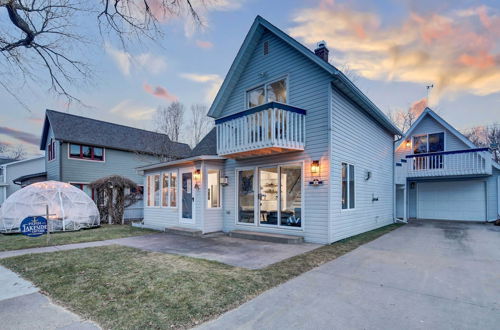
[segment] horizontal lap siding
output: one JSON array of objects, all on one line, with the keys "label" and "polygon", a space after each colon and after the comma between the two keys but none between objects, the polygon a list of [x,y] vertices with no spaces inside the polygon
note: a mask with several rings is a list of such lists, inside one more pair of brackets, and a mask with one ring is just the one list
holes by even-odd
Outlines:
[{"label": "horizontal lap siding", "polygon": [[62,181],[67,182],[73,182],[88,183],[109,175],[118,175],[123,176],[139,184],[143,184],[143,177],[137,173],[136,168],[142,166],[159,162],[158,158],[152,156],[140,155],[133,152],[129,152],[111,149],[105,149],[105,162],[91,161],[87,161],[68,158],[68,152],[69,144],[65,142],[62,146]]},{"label": "horizontal lap siding", "polygon": [[[412,136],[432,133],[445,132],[445,151],[451,151],[469,149],[469,147],[461,140],[449,131],[433,118],[427,115],[418,125],[412,132]],[[408,149],[404,141],[398,148],[396,152],[396,160],[398,163],[401,159],[405,159],[405,155],[412,154],[411,145]],[[411,136],[410,139],[411,142]]]},{"label": "horizontal lap siding", "polygon": [[[222,188],[223,202],[224,232],[236,229],[244,229],[267,232],[276,232],[304,236],[307,242],[328,243],[328,175],[329,171],[328,166],[328,124],[329,92],[330,76],[315,64],[274,35],[266,31],[260,39],[225,106],[221,117],[240,112],[245,109],[245,91],[258,85],[284,76],[288,76],[288,104],[307,110],[306,121],[306,143],[304,152],[283,153],[278,155],[261,157],[243,160],[226,160],[225,173],[229,179],[229,185]],[[304,193],[302,197],[305,209],[304,218],[304,231],[240,225],[235,224],[236,214],[236,188],[235,167],[274,165],[290,161],[305,161]],[[309,186],[308,182],[312,180],[309,167],[311,160],[321,160],[321,178],[325,185],[316,187]],[[263,41],[269,41],[269,55],[263,55]],[[262,78],[260,73],[266,72],[266,77]]]},{"label": "horizontal lap siding", "polygon": [[[182,167],[168,168],[168,169],[153,171],[146,171],[143,178],[143,183],[145,188],[144,201],[144,223],[145,227],[154,229],[163,230],[168,227],[184,227],[202,230],[201,203],[202,194],[200,190],[193,189],[194,194],[193,213],[195,217],[195,223],[193,224],[179,223],[182,194],[181,196],[181,177],[180,170],[194,172],[195,168],[194,166],[184,166]],[[177,207],[173,208],[165,207],[147,207],[147,175],[161,174],[164,171],[176,171],[178,176],[177,195],[178,196],[177,203]],[[198,164],[196,168],[201,168]]]},{"label": "horizontal lap siding", "polygon": [[498,207],[498,178],[500,174],[499,170],[493,167],[493,171],[492,175],[488,177],[486,182],[487,186],[487,220],[492,221],[496,220],[500,218]]},{"label": "horizontal lap siding", "polygon": [[[332,93],[332,126],[331,143],[332,147],[331,156],[332,161],[331,165],[332,197],[331,208],[333,223],[331,230],[332,242],[351,236],[374,229],[393,222],[393,136],[378,124],[364,112],[347,100],[345,96],[333,88]],[[352,163],[355,167],[355,210],[341,210],[341,162]],[[365,177],[367,170],[372,173],[371,178],[366,182]],[[376,197],[379,201],[372,201],[372,197]]]}]

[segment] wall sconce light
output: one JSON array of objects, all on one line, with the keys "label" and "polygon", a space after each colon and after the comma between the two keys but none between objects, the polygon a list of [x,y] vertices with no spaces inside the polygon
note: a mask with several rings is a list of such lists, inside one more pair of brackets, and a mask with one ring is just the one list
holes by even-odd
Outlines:
[{"label": "wall sconce light", "polygon": [[195,189],[199,189],[200,188],[201,176],[201,171],[200,169],[196,169],[194,172],[193,177],[195,184]]},{"label": "wall sconce light", "polygon": [[314,175],[319,175],[320,171],[320,165],[319,160],[316,160],[311,163],[311,173]]},{"label": "wall sconce light", "polygon": [[410,140],[406,140],[406,147],[409,148],[411,147],[411,141]]},{"label": "wall sconce light", "polygon": [[221,177],[220,180],[220,184],[223,186],[227,186],[229,184],[228,180],[228,176],[223,176],[225,177]]}]

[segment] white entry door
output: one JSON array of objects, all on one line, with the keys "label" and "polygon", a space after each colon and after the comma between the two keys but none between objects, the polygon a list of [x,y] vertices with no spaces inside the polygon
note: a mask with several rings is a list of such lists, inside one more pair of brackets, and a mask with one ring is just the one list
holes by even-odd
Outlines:
[{"label": "white entry door", "polygon": [[485,221],[486,217],[485,183],[482,181],[456,181],[454,182],[422,182],[417,184],[417,217],[423,219],[453,220],[474,221]]},{"label": "white entry door", "polygon": [[195,222],[194,219],[193,209],[194,201],[194,187],[192,175],[191,171],[187,172],[181,172],[180,175],[181,199],[180,216],[180,223],[187,223],[192,224]]}]

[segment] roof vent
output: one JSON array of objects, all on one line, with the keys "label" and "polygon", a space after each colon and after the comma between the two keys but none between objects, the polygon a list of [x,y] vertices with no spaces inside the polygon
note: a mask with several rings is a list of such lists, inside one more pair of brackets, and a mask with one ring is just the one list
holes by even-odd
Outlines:
[{"label": "roof vent", "polygon": [[322,40],[317,43],[317,47],[314,51],[315,55],[316,55],[325,61],[328,62],[328,60],[329,50],[328,50],[326,41]]}]

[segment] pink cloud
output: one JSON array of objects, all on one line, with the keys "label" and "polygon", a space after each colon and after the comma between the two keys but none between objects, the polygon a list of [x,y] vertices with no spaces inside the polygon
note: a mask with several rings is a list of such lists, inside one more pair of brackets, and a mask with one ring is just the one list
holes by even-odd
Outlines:
[{"label": "pink cloud", "polygon": [[484,69],[492,67],[495,65],[495,57],[490,54],[483,51],[476,55],[462,54],[458,59],[459,62],[464,65],[471,67],[475,67],[480,69]]},{"label": "pink cloud", "polygon": [[178,100],[177,96],[174,95],[167,91],[168,90],[160,86],[158,86],[154,87],[144,82],[143,86],[144,90],[148,93],[159,98],[162,98],[168,101],[173,102],[177,101]]},{"label": "pink cloud", "polygon": [[428,105],[427,98],[423,98],[419,100],[414,102],[411,106],[409,110],[414,116],[416,118],[423,112]]},{"label": "pink cloud", "polygon": [[214,48],[212,47],[214,46],[212,42],[200,40],[196,40],[196,45],[201,48],[206,49]]}]

